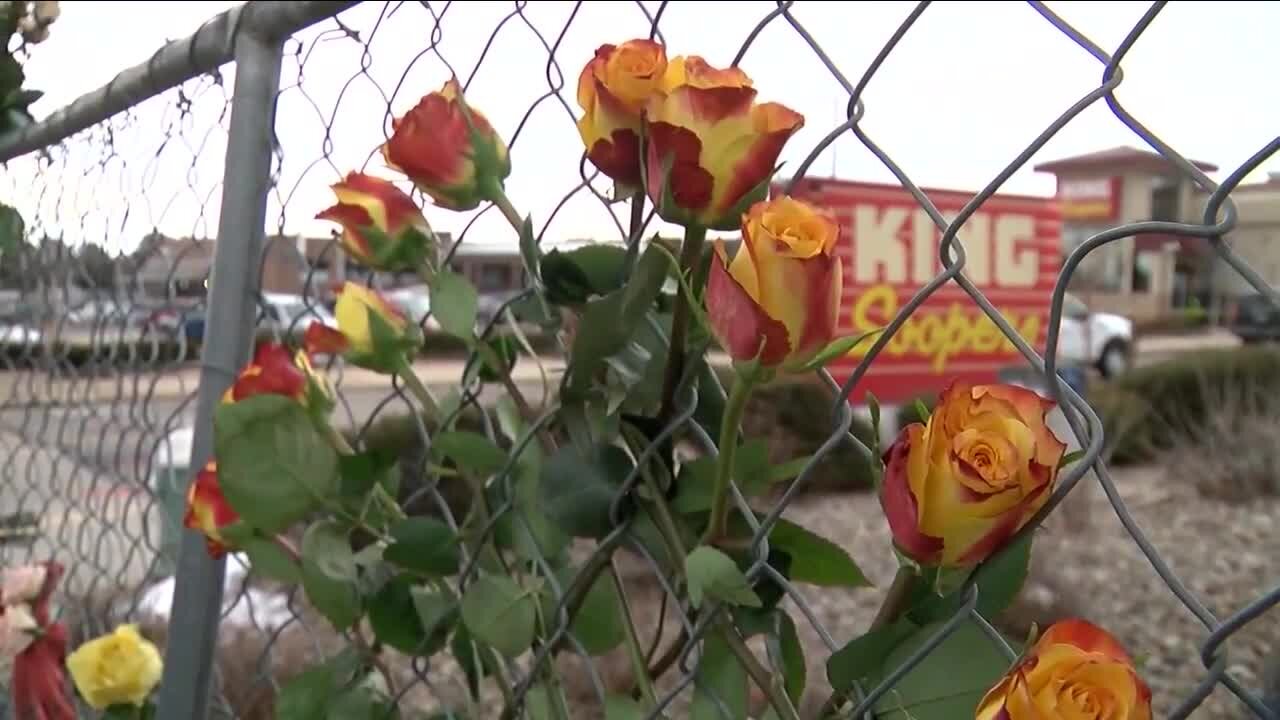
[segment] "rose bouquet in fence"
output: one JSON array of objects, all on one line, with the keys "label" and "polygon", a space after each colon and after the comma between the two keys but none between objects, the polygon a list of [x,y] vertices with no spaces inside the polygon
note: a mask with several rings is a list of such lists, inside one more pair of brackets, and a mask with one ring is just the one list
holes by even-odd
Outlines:
[{"label": "rose bouquet in fence", "polygon": [[[1081,620],[1054,625],[1037,638],[1005,638],[983,620],[1011,602],[1026,576],[1035,518],[1054,490],[1066,447],[1045,424],[1053,403],[1025,388],[955,384],[888,448],[857,446],[873,460],[894,546],[843,548],[776,515],[766,497],[805,482],[808,457],[772,466],[758,453],[745,453],[740,420],[753,390],[786,374],[812,373],[871,338],[835,335],[842,294],[841,244],[854,242],[822,208],[770,190],[779,156],[804,117],[765,96],[739,68],[715,68],[698,56],[671,57],[654,41],[602,45],[582,70],[577,91],[586,159],[614,182],[614,200],[632,208],[629,244],[545,252],[503,184],[513,168],[504,139],[452,79],[396,120],[381,153],[389,167],[438,206],[464,212],[491,203],[511,223],[531,286],[486,327],[477,322],[477,291],[444,263],[417,202],[389,177],[353,171],[332,187],[336,203],[317,215],[340,226],[343,248],[375,270],[418,272],[429,287],[434,318],[474,352],[461,389],[496,381],[506,394],[474,424],[462,426],[459,395],[435,397],[410,362],[423,343],[421,330],[375,290],[348,283],[337,302],[337,328],[314,325],[300,348],[264,345],[228,390],[215,418],[215,457],[191,484],[186,525],[207,535],[210,553],[244,552],[258,573],[301,586],[309,603],[352,643],[285,685],[275,707],[281,720],[396,716],[402,691],[386,668],[388,653],[426,659],[451,654],[467,676],[468,700],[439,717],[480,718],[480,688],[490,682],[504,695],[500,717],[566,718],[584,716],[797,719],[808,668],[786,597],[810,586],[856,588],[885,597],[873,626],[829,657],[824,717],[849,717],[853,707],[916,718],[1148,718],[1150,697],[1127,654],[1104,631]],[[318,360],[337,358],[386,375],[415,399],[430,448],[420,470],[427,488],[465,487],[467,501],[410,514],[391,454],[367,449],[333,426],[334,395]],[[666,648],[633,619],[616,562],[623,554],[646,558],[690,623]],[[568,324],[565,374],[553,402],[535,407],[509,377],[528,323],[555,330]],[[596,708],[570,708],[554,660],[558,654],[599,655],[624,650],[631,672]],[[852,556],[895,552],[901,570],[888,588],[871,588]],[[685,230],[681,243],[644,237],[645,208]],[[669,682],[682,666],[694,674],[691,705],[676,710]],[[726,392],[707,360],[713,346],[729,355],[734,377]],[[740,232],[736,247],[706,242],[708,230]],[[675,451],[681,442],[701,446],[703,457],[688,460]],[[515,344],[492,332],[504,322]]]}]

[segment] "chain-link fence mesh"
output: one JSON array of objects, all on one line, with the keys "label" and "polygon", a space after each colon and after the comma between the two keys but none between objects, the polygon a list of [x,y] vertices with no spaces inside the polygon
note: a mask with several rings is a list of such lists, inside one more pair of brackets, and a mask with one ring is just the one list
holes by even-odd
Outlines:
[{"label": "chain-link fence mesh", "polygon": [[[7,321],[0,420],[5,456],[0,486],[6,531],[0,557],[5,564],[54,556],[71,568],[60,602],[81,639],[128,617],[161,642],[182,644],[194,628],[167,627],[200,376],[206,298],[224,180],[234,64],[222,70],[185,82],[85,130],[7,161],[0,196],[23,212],[32,244],[4,257],[2,267],[22,299]],[[554,416],[567,327],[524,328],[536,357],[522,359],[507,388],[476,373],[476,360],[441,334],[416,280],[369,272],[344,257],[330,227],[311,218],[331,201],[328,187],[353,169],[383,170],[377,148],[396,118],[452,73],[507,140],[516,163],[508,195],[555,198],[550,204],[526,206],[543,247],[585,236],[588,222],[605,222],[623,243],[633,234],[629,206],[608,203],[609,183],[581,158],[574,97],[580,67],[598,44],[647,35],[662,40],[668,3],[362,3],[285,40],[267,208],[256,336],[294,339],[310,321],[328,319],[336,288],[346,279],[389,289],[424,326],[433,355],[417,363],[418,374],[474,429],[498,440],[512,386],[531,404],[536,427]],[[799,36],[821,66],[828,75],[806,81],[829,84],[845,115],[788,174],[801,178],[836,139],[852,136],[912,194],[943,234],[938,253],[945,269],[905,305],[842,387],[822,372],[827,387],[846,398],[911,312],[942,286],[959,285],[1019,350],[1041,378],[1050,378],[1065,288],[1080,260],[1100,246],[1145,232],[1196,238],[1265,294],[1273,291],[1220,240],[1235,222],[1230,192],[1280,146],[1274,139],[1219,185],[1128,113],[1116,97],[1123,59],[1165,5],[1156,2],[1114,50],[1102,49],[1040,2],[1030,8],[1097,62],[1101,81],[1077,97],[1062,96],[1063,112],[1000,170],[957,217],[948,219],[864,128],[862,92],[930,5],[913,9],[866,68],[837,67],[788,2],[759,17],[732,60],[769,54],[770,37]],[[505,667],[505,682],[486,682],[476,711],[453,646],[424,661],[383,649],[391,687],[405,716],[451,710],[469,717],[505,717],[503,710],[537,714],[543,667],[552,666],[567,689],[574,717],[596,717],[627,673],[621,650],[593,658],[572,622],[592,581],[613,564],[649,662],[671,666],[658,685],[665,714],[682,717],[693,693],[701,645],[718,615],[692,611],[625,499],[647,483],[648,463],[670,437],[693,455],[715,455],[715,443],[693,419],[697,394],[685,383],[670,417],[639,450],[636,469],[618,491],[603,540],[571,546],[574,572],[556,572],[544,557],[532,563],[551,590],[551,640]],[[1202,223],[1144,222],[1112,228],[1087,240],[1066,258],[1053,295],[1047,344],[1030,348],[966,275],[958,228],[1051,138],[1087,108],[1104,104],[1141,140],[1211,195]],[[1023,533],[1034,531],[1081,482],[1097,482],[1150,567],[1200,625],[1198,671],[1180,668],[1178,692],[1157,694],[1156,716],[1276,717],[1262,701],[1256,666],[1243,683],[1225,653],[1226,642],[1280,600],[1275,578],[1259,577],[1255,602],[1218,613],[1209,610],[1144,536],[1102,460],[1103,430],[1097,414],[1069,387],[1052,381],[1041,386],[1070,409],[1065,416],[1086,457],[1064,474],[1051,501]],[[355,638],[337,635],[298,589],[245,573],[239,556],[230,557],[216,646],[213,717],[268,718],[279,686]],[[328,370],[339,400],[335,421],[358,447],[388,446],[400,455],[400,500],[408,511],[460,524],[458,490],[423,478],[432,431],[415,413],[411,394],[396,380],[335,362]],[[827,601],[845,591],[794,585],[767,562],[769,530],[796,506],[814,465],[838,446],[869,450],[850,433],[854,410],[840,399],[830,411],[835,424],[815,458],[753,524],[751,581],[772,577],[808,651],[813,714],[827,699],[821,675],[826,658],[863,628],[827,628],[842,613]],[[461,216],[428,209],[428,219],[451,238],[448,261],[468,274],[486,298],[487,332],[501,333],[533,288],[519,290],[522,271],[511,231],[492,207]],[[839,717],[863,717],[949,633],[977,629],[1012,662],[1015,653],[977,608],[976,590],[937,634],[875,687],[857,687]],[[487,533],[539,532],[511,471],[520,446],[502,473]],[[762,669],[779,673],[778,648],[754,647]],[[479,562],[471,557],[449,589],[458,594],[476,575]],[[229,368],[205,367],[205,379],[227,384]],[[848,549],[858,555],[889,554],[886,546]],[[654,231],[643,216],[636,238]]]}]

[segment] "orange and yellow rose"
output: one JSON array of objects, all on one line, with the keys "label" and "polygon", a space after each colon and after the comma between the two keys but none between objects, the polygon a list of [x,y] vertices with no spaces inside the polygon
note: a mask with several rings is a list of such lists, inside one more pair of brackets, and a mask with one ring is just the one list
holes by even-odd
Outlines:
[{"label": "orange and yellow rose", "polygon": [[751,78],[738,67],[722,68],[715,68],[698,55],[672,57],[666,68],[660,87],[662,93],[669,93],[676,88],[685,85],[701,88],[732,87],[749,87],[753,84]]},{"label": "orange and yellow rose", "polygon": [[1047,425],[1047,416],[1055,404],[1030,390],[1012,385],[972,385],[956,382],[943,392],[927,423],[908,424],[885,454],[885,474],[879,497],[898,549],[921,564],[954,567],[973,566],[1003,546],[1049,500],[1066,446]]},{"label": "orange and yellow rose", "polygon": [[456,79],[451,79],[440,90],[424,96],[415,107],[393,122],[393,134],[381,149],[389,165],[406,176],[442,207],[461,211],[473,209],[486,200],[492,200],[512,168],[507,146],[483,114],[466,103]]},{"label": "orange and yellow rose", "polygon": [[755,103],[757,93],[747,76],[737,69],[713,69],[699,57],[672,60],[663,82],[663,90],[651,97],[646,112],[645,182],[648,194],[660,217],[671,223],[723,230],[735,229],[745,208],[765,198],[776,163],[787,140],[805,123],[802,115],[778,103]]},{"label": "orange and yellow rose", "polygon": [[218,478],[216,462],[210,461],[195,477],[188,489],[186,510],[184,516],[184,527],[204,533],[209,554],[215,558],[222,556],[232,547],[222,534],[222,529],[238,521],[239,517],[223,496]]},{"label": "orange and yellow rose", "polygon": [[351,171],[344,180],[331,186],[338,203],[316,214],[317,219],[334,221],[344,229],[341,238],[343,248],[358,262],[372,269],[383,271],[415,271],[424,264],[434,265],[434,235],[421,211],[411,198],[392,183],[379,177]]},{"label": "orange and yellow rose", "polygon": [[421,344],[421,331],[401,311],[377,291],[348,281],[340,292],[335,311],[338,327],[332,328],[314,321],[304,333],[304,346],[309,353],[342,354],[355,365],[382,372],[394,372],[408,359],[408,355]]},{"label": "orange and yellow rose", "polygon": [[989,691],[978,705],[975,720],[1042,720],[1048,718],[1070,718],[1074,720],[1151,720],[1151,691],[1138,674],[1130,657],[1118,641],[1105,631],[1084,620],[1068,619],[1052,625],[1011,672]]},{"label": "orange and yellow rose", "polygon": [[728,354],[736,361],[749,361],[756,357],[764,368],[804,363],[834,339],[842,292],[842,272],[840,259],[835,253],[839,240],[839,225],[826,211],[803,201],[786,196],[754,204],[742,218],[742,244],[730,260],[722,242],[717,242],[707,286],[706,305],[711,326]]},{"label": "orange and yellow rose", "polygon": [[641,187],[640,144],[643,114],[651,98],[661,85],[668,67],[665,51],[662,45],[648,39],[634,39],[618,45],[606,44],[599,47],[580,75],[577,93],[578,103],[585,113],[578,121],[577,126],[591,163],[628,192]]},{"label": "orange and yellow rose", "polygon": [[233,383],[223,394],[222,403],[231,403],[259,395],[278,395],[294,398],[305,407],[323,414],[332,408],[333,392],[327,380],[321,375],[315,372],[306,353],[301,351],[294,353],[281,343],[267,342],[259,346],[251,363],[244,367]]}]

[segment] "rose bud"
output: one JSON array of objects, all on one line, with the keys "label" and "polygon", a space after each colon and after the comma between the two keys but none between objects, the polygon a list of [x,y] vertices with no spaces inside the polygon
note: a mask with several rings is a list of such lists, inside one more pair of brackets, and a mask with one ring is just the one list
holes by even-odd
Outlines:
[{"label": "rose bud", "polygon": [[607,44],[600,46],[580,74],[577,95],[578,104],[586,113],[578,121],[577,126],[591,163],[623,188],[619,195],[630,194],[641,187],[640,146],[643,113],[652,95],[657,91],[667,69],[667,60],[663,46],[648,39],[634,39],[618,45]]},{"label": "rose bud", "polygon": [[975,716],[977,720],[1040,720],[1044,718],[1070,718],[1080,720],[1151,720],[1151,691],[1138,674],[1131,659],[1120,643],[1105,631],[1084,620],[1068,619],[1051,625],[1019,662],[980,702]]},{"label": "rose bud", "polygon": [[404,174],[441,207],[461,211],[475,209],[482,201],[495,199],[511,169],[508,147],[482,113],[466,104],[457,81],[452,79],[438,91],[429,94],[403,116],[393,121],[393,135],[382,147],[384,158],[392,168]]},{"label": "rose bud", "polygon": [[435,268],[435,237],[421,211],[409,196],[389,181],[370,175],[352,172],[342,181],[331,186],[338,203],[317,214],[316,218],[336,222],[343,227],[341,245],[356,261],[371,269],[388,272],[415,271],[425,265]]},{"label": "rose bud", "polygon": [[259,346],[251,363],[244,368],[223,396],[222,403],[231,403],[259,395],[279,395],[296,399],[303,406],[321,415],[331,410],[334,401],[333,392],[326,378],[315,372],[305,352],[291,353],[287,347],[279,343],[269,342]]},{"label": "rose bud", "polygon": [[216,462],[210,461],[196,476],[188,488],[187,503],[184,519],[184,527],[198,531],[205,535],[208,553],[213,558],[222,557],[231,547],[222,534],[222,529],[238,521],[239,517],[223,496],[218,479]]},{"label": "rose bud", "polygon": [[1049,500],[1066,446],[1047,426],[1047,415],[1056,405],[1030,390],[1012,385],[970,385],[956,382],[944,391],[926,424],[916,423],[906,426],[884,456],[886,466],[880,499],[899,551],[922,564],[961,567],[976,565],[999,549]]},{"label": "rose bud", "polygon": [[835,252],[839,239],[839,225],[827,212],[805,202],[785,196],[753,205],[742,219],[742,243],[730,261],[723,243],[717,242],[708,282],[706,304],[709,320],[723,347],[735,361],[749,361],[758,356],[762,368],[802,364],[833,340],[841,300],[842,284],[841,261]]},{"label": "rose bud", "polygon": [[660,217],[669,222],[721,230],[735,229],[747,207],[764,199],[780,153],[790,136],[804,125],[803,116],[778,103],[755,103],[756,91],[739,71],[713,69],[694,59],[684,60],[677,71],[667,70],[675,82],[686,82],[651,98],[646,115],[646,187]]},{"label": "rose bud", "polygon": [[341,290],[335,309],[339,328],[335,329],[314,321],[305,332],[304,345],[309,353],[341,354],[355,365],[382,372],[394,372],[409,361],[411,353],[421,346],[421,330],[388,300],[376,291],[348,281]]}]

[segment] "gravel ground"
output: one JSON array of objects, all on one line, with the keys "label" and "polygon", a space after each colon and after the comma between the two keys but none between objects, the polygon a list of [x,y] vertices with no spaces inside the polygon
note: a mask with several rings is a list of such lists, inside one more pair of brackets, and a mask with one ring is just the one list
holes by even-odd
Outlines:
[{"label": "gravel ground", "polygon": [[[1165,718],[1204,675],[1198,652],[1208,633],[1163,583],[1119,521],[1101,489],[1090,474],[1038,536],[1033,551],[1032,580],[1010,615],[1044,624],[1064,615],[1083,616],[1113,632],[1136,656],[1145,658],[1142,673],[1153,689],[1155,718]],[[1280,577],[1280,500],[1270,499],[1237,506],[1203,499],[1190,487],[1169,486],[1158,471],[1146,468],[1127,468],[1113,472],[1119,491],[1135,520],[1176,575],[1207,608],[1222,619],[1275,587]],[[802,497],[785,515],[848,548],[879,588],[886,587],[896,567],[887,547],[889,532],[874,496]],[[861,633],[874,616],[881,590],[836,591],[801,588],[817,618],[839,644]],[[1231,673],[1246,687],[1256,690],[1262,685],[1263,662],[1270,648],[1280,651],[1280,609],[1273,608],[1237,633],[1229,645]],[[1192,717],[1223,720],[1254,716],[1228,691],[1220,686]],[[821,678],[826,651],[812,628],[803,628],[813,678]]]}]

